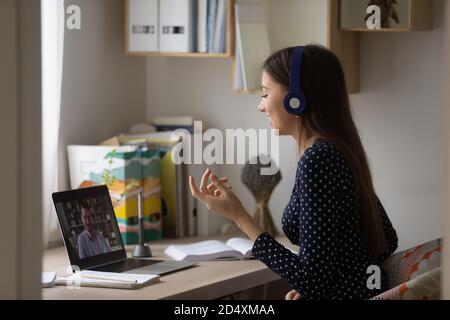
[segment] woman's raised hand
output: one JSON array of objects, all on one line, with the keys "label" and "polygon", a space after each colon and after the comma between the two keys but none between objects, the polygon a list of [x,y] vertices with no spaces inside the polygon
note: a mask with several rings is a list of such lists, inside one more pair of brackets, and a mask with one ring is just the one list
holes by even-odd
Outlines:
[{"label": "woman's raised hand", "polygon": [[201,179],[199,188],[196,187],[194,177],[190,176],[189,181],[192,195],[196,198],[205,203],[208,209],[212,211],[220,214],[234,221],[242,215],[245,210],[236,195],[231,191],[231,187],[225,183],[229,180],[225,177],[220,179],[212,173],[212,172],[208,167],[205,171]]}]

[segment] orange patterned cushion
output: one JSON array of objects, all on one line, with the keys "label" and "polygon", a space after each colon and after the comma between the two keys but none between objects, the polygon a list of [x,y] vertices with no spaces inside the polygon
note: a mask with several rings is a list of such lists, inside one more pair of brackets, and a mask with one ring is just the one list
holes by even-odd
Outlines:
[{"label": "orange patterned cushion", "polygon": [[422,274],[411,280],[405,283],[403,283],[373,298],[373,300],[436,300],[440,298],[440,277],[441,269],[442,268],[438,267]]},{"label": "orange patterned cushion", "polygon": [[441,239],[436,239],[407,250],[397,253],[385,260],[383,266],[389,277],[389,287],[393,288],[399,285],[416,278],[421,275],[429,271],[440,267],[442,254]]}]

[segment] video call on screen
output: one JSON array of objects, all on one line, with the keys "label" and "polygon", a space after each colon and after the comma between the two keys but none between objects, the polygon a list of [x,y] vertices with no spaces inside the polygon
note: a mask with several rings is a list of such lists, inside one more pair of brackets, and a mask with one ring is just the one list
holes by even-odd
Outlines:
[{"label": "video call on screen", "polygon": [[63,231],[68,241],[69,250],[76,256],[81,259],[123,249],[120,239],[120,234],[115,219],[114,212],[111,212],[108,195],[97,196],[57,203],[57,210],[62,213],[61,218],[65,221],[61,221]]}]

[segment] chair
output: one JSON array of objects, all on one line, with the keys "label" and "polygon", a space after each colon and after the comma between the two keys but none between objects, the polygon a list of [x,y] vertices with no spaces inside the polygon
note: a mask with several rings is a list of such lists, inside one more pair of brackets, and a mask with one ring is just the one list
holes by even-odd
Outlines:
[{"label": "chair", "polygon": [[395,254],[386,259],[383,266],[388,275],[389,287],[390,289],[372,298],[374,300],[434,300],[440,298],[440,281],[442,253],[442,239],[436,239]]}]

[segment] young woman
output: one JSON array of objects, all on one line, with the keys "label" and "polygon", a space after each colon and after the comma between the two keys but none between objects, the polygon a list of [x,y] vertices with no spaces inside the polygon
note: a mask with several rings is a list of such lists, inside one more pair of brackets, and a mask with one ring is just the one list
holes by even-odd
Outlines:
[{"label": "young woman", "polygon": [[[293,253],[256,225],[237,197],[226,184],[226,178],[219,179],[208,168],[202,177],[199,188],[196,187],[194,179],[190,177],[192,195],[206,204],[209,209],[233,220],[254,243],[252,250],[254,256],[287,281],[293,290],[286,294],[286,299],[368,299],[387,289],[387,279],[381,267],[381,262],[396,250],[398,239],[389,219],[375,192],[365,152],[351,114],[345,80],[340,62],[334,54],[322,46],[309,45],[302,48],[300,88],[306,99],[306,111],[300,115],[294,115],[286,110],[284,100],[289,90],[292,56],[296,48],[286,48],[272,54],[263,65],[262,84],[263,94],[259,109],[267,115],[273,128],[279,129],[280,135],[290,135],[295,139],[300,151],[295,183],[290,200],[282,215],[282,229],[292,243],[301,247],[298,254]],[[381,272],[381,288],[368,287],[368,278],[373,274],[367,270],[370,265],[379,265]]]}]

